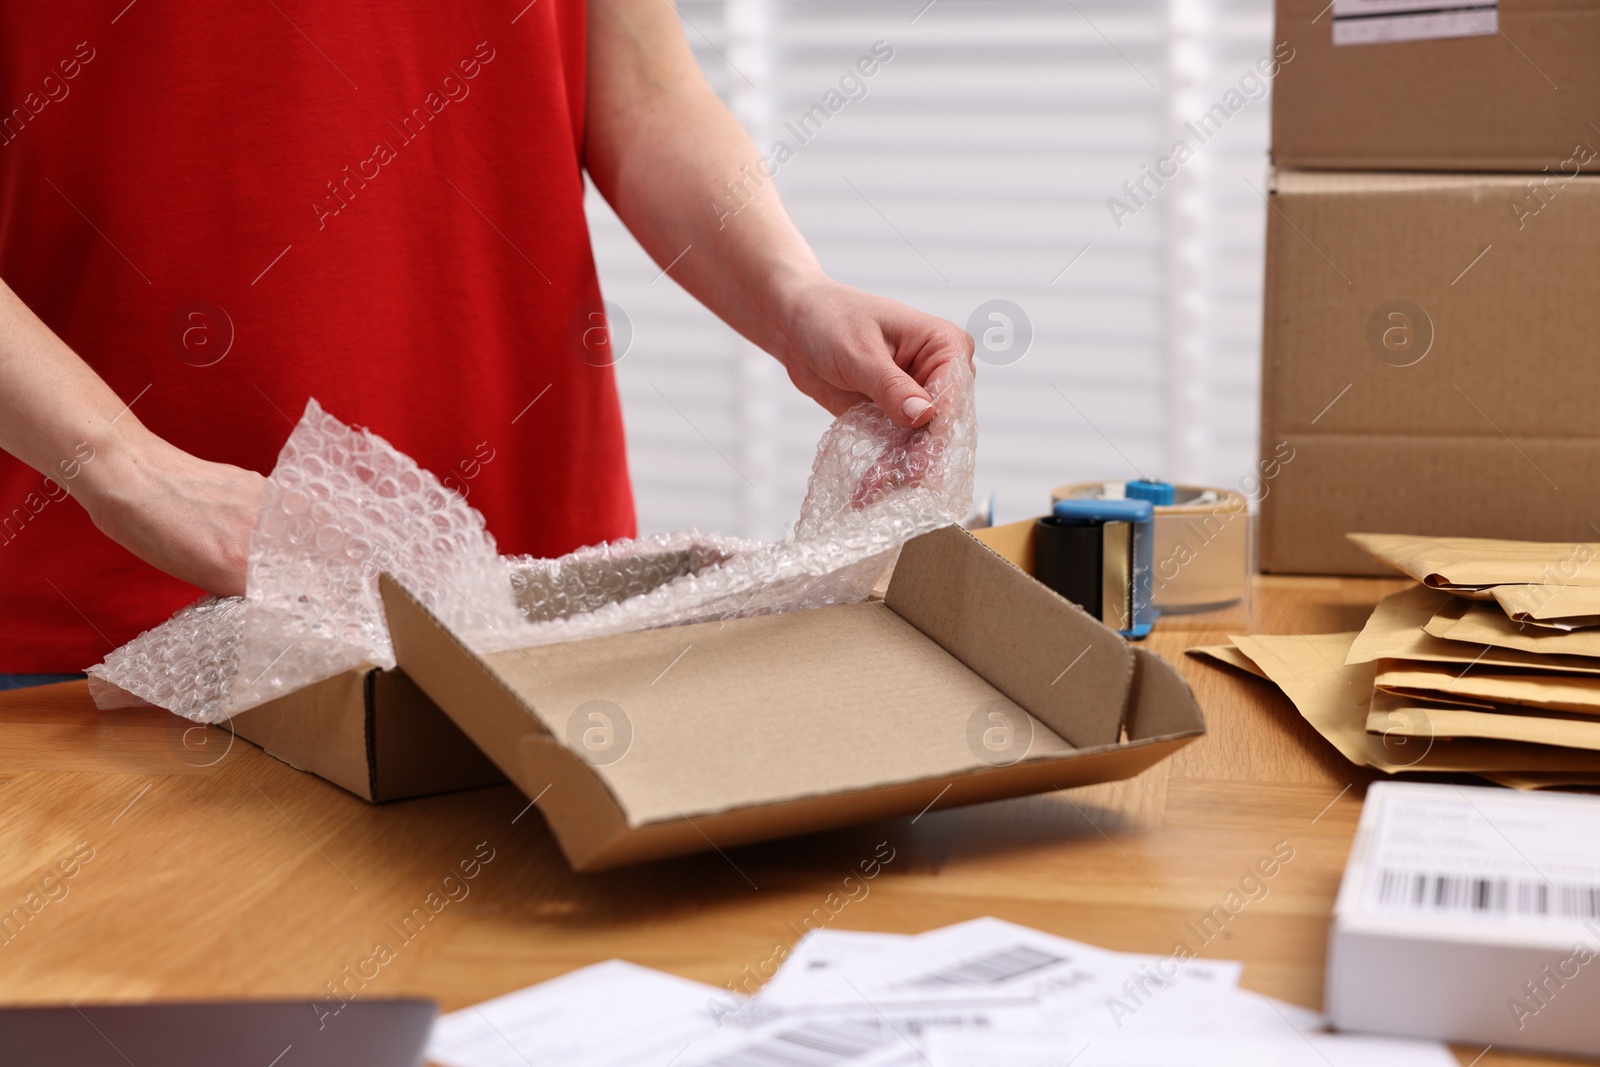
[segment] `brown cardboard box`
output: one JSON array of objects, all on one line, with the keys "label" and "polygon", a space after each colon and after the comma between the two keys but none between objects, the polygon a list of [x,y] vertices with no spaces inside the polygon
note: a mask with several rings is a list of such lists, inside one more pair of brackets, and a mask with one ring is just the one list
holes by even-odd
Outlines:
[{"label": "brown cardboard box", "polygon": [[319,776],[367,800],[383,802],[503,782],[503,776],[472,742],[399,670],[368,669],[343,673],[235,716],[225,727],[286,763]]},{"label": "brown cardboard box", "polygon": [[1600,178],[1578,178],[1533,197],[1521,176],[1361,174],[1277,171],[1270,189],[1263,344],[1262,455],[1280,462],[1261,506],[1260,568],[1275,573],[1385,574],[1389,570],[1344,539],[1348,531],[1555,541],[1595,541],[1600,493],[1600,363],[1595,349],[1600,323]]},{"label": "brown cardboard box", "polygon": [[[313,773],[369,801],[383,802],[499,783],[506,779],[482,752],[400,669],[348,671],[235,716],[224,728],[298,769]],[[553,572],[531,567],[516,576],[515,593],[531,621],[553,618],[559,612],[590,611],[626,593],[639,593],[721,560],[718,549],[697,542],[687,549],[653,554],[632,559],[626,583],[618,581],[604,560],[572,562]]]},{"label": "brown cardboard box", "polygon": [[1124,640],[1024,573],[1028,523],[989,532],[1013,562],[953,525],[912,540],[903,548],[883,601],[643,631],[483,655],[473,654],[390,575],[379,580],[398,662],[540,808],[572,866],[585,871],[817,830],[856,822],[1132,776],[1204,732],[1203,720],[1186,685],[1170,665]]},{"label": "brown cardboard box", "polygon": [[[1277,41],[1293,48],[1293,59],[1282,65],[1275,81],[1271,132],[1273,161],[1280,166],[1336,169],[1468,171],[1525,171],[1594,169],[1600,138],[1600,5],[1590,0],[1499,0],[1497,34],[1335,45],[1334,11],[1326,0],[1276,0]],[[1576,148],[1587,145],[1583,164],[1573,160]]]}]

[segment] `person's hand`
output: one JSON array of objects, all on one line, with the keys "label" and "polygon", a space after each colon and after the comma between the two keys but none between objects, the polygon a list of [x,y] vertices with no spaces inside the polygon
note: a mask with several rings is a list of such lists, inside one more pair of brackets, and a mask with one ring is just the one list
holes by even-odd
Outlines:
[{"label": "person's hand", "polygon": [[889,299],[826,280],[805,290],[790,318],[789,345],[781,357],[795,386],[836,415],[864,401],[876,404],[894,422],[901,437],[870,466],[852,493],[851,506],[863,508],[896,489],[919,484],[936,462],[943,444],[936,420],[954,417],[965,399],[956,393],[970,387],[974,341],[956,325]]},{"label": "person's hand", "polygon": [[175,577],[218,595],[242,595],[245,591],[247,544],[257,520],[265,477],[235,466],[204,461],[144,432],[139,443],[104,451],[71,488],[100,530],[142,560]]},{"label": "person's hand", "polygon": [[777,354],[797,388],[836,415],[865,400],[876,404],[900,427],[920,427],[931,421],[934,410],[928,387],[954,361],[965,360],[970,370],[975,342],[957,325],[885,297],[870,294],[825,278],[790,294],[783,349]]}]

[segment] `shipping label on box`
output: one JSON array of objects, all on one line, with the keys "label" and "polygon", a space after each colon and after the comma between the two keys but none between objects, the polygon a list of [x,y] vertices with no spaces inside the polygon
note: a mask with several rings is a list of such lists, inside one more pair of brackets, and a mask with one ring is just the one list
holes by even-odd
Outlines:
[{"label": "shipping label on box", "polygon": [[1330,1017],[1341,1028],[1591,1055],[1600,1050],[1600,1029],[1592,1024],[1600,994],[1600,798],[1478,787],[1383,781],[1371,786],[1336,904],[1326,993]]},{"label": "shipping label on box", "polygon": [[1334,0],[1332,7],[1332,39],[1335,46],[1487,35],[1499,32],[1498,5],[1494,0],[1456,0]]},{"label": "shipping label on box", "polygon": [[1371,841],[1362,860],[1363,873],[1348,904],[1352,915],[1371,918],[1411,918],[1439,925],[1461,924],[1463,929],[1503,929],[1513,925],[1541,931],[1594,922],[1592,932],[1600,932],[1600,799],[1530,795],[1499,789],[1451,786],[1422,789],[1381,787],[1367,801],[1373,808],[1370,825]]}]

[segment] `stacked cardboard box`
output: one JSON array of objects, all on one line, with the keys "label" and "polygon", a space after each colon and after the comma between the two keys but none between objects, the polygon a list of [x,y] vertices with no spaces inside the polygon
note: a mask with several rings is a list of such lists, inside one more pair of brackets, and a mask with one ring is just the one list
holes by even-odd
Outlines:
[{"label": "stacked cardboard box", "polygon": [[1600,106],[1600,5],[1576,0],[1501,0],[1497,3],[1277,0],[1278,39],[1285,55],[1275,89],[1263,346],[1262,455],[1293,454],[1262,506],[1260,567],[1270,572],[1377,574],[1383,568],[1344,539],[1357,530],[1569,541],[1594,537],[1592,500],[1600,491],[1600,422],[1592,415],[1600,374],[1593,352],[1600,309]]}]

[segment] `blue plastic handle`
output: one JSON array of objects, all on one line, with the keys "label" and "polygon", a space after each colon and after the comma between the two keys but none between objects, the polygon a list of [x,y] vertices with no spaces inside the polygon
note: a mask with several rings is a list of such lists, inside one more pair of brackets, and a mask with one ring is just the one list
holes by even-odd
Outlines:
[{"label": "blue plastic handle", "polygon": [[1156,506],[1171,506],[1175,500],[1175,487],[1170,483],[1154,479],[1138,479],[1125,482],[1124,491],[1128,498],[1148,501]]},{"label": "blue plastic handle", "polygon": [[1073,525],[1097,525],[1109,522],[1128,522],[1132,523],[1149,522],[1153,521],[1153,506],[1149,501],[1130,499],[1068,498],[1055,502],[1052,514],[1060,521]]}]

